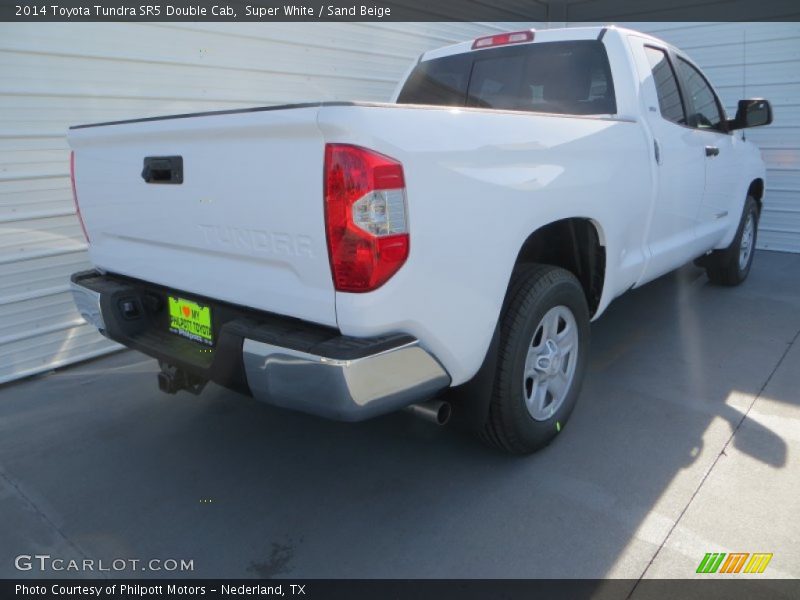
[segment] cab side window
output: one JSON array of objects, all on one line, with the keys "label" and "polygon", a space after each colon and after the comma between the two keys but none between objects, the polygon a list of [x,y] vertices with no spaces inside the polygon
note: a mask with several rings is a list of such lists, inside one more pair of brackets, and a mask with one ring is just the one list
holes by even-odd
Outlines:
[{"label": "cab side window", "polygon": [[715,94],[703,76],[693,65],[678,57],[678,68],[686,85],[694,107],[694,113],[690,116],[689,124],[700,129],[709,129],[722,131],[724,120]]},{"label": "cab side window", "polygon": [[686,125],[687,121],[685,110],[675,74],[664,50],[652,47],[646,46],[645,51],[652,73],[657,93],[660,111],[664,118],[677,124]]}]

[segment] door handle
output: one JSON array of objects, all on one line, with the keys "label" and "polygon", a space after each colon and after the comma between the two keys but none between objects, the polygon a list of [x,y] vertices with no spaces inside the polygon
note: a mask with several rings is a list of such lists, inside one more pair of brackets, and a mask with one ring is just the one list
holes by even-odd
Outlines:
[{"label": "door handle", "polygon": [[705,154],[707,157],[711,157],[719,155],[719,148],[715,146],[706,146],[705,149]]}]

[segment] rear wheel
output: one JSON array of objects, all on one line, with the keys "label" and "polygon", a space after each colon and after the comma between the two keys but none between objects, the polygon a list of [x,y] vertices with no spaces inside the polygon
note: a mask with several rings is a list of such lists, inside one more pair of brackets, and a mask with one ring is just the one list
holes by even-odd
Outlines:
[{"label": "rear wheel", "polygon": [[752,196],[748,195],[736,234],[730,246],[725,249],[715,251],[700,260],[700,264],[704,266],[709,279],[716,284],[730,286],[738,285],[746,279],[751,268],[756,244],[759,213],[756,201]]},{"label": "rear wheel", "polygon": [[491,444],[507,452],[518,454],[530,453],[547,445],[564,427],[576,403],[586,368],[589,338],[589,313],[583,289],[575,277],[564,269],[547,265],[524,265],[517,270],[512,279],[501,322],[498,362],[488,417],[481,436]]}]

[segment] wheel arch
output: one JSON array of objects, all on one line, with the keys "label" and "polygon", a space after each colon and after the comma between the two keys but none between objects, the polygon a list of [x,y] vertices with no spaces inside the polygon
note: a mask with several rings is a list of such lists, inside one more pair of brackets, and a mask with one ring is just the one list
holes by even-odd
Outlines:
[{"label": "wheel arch", "polygon": [[[528,235],[521,243],[507,284],[506,293],[517,267],[527,263],[549,264],[563,268],[575,275],[584,291],[591,316],[598,310],[606,283],[606,238],[604,230],[596,220],[588,217],[566,217],[542,225]],[[482,427],[488,413],[498,356],[500,313],[489,347],[479,370],[470,380],[447,391],[444,397],[453,403],[455,409],[453,423],[471,430]]]},{"label": "wheel arch", "polygon": [[755,198],[759,211],[759,215],[761,212],[763,203],[764,187],[764,179],[760,177],[757,177],[750,182],[747,192],[747,196],[752,196]]},{"label": "wheel arch", "polygon": [[572,273],[578,279],[584,291],[591,317],[598,311],[606,281],[606,239],[603,229],[596,220],[588,217],[569,217],[553,221],[538,228],[527,236],[519,249],[515,262],[515,269],[519,264],[534,263],[547,264],[560,267]]}]

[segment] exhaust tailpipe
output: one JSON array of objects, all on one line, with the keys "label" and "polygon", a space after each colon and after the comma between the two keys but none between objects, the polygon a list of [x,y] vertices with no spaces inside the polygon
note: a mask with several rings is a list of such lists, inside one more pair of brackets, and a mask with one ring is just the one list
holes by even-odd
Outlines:
[{"label": "exhaust tailpipe", "polygon": [[440,426],[447,424],[452,414],[452,408],[449,402],[438,400],[430,400],[428,401],[410,405],[405,410],[416,416]]}]

